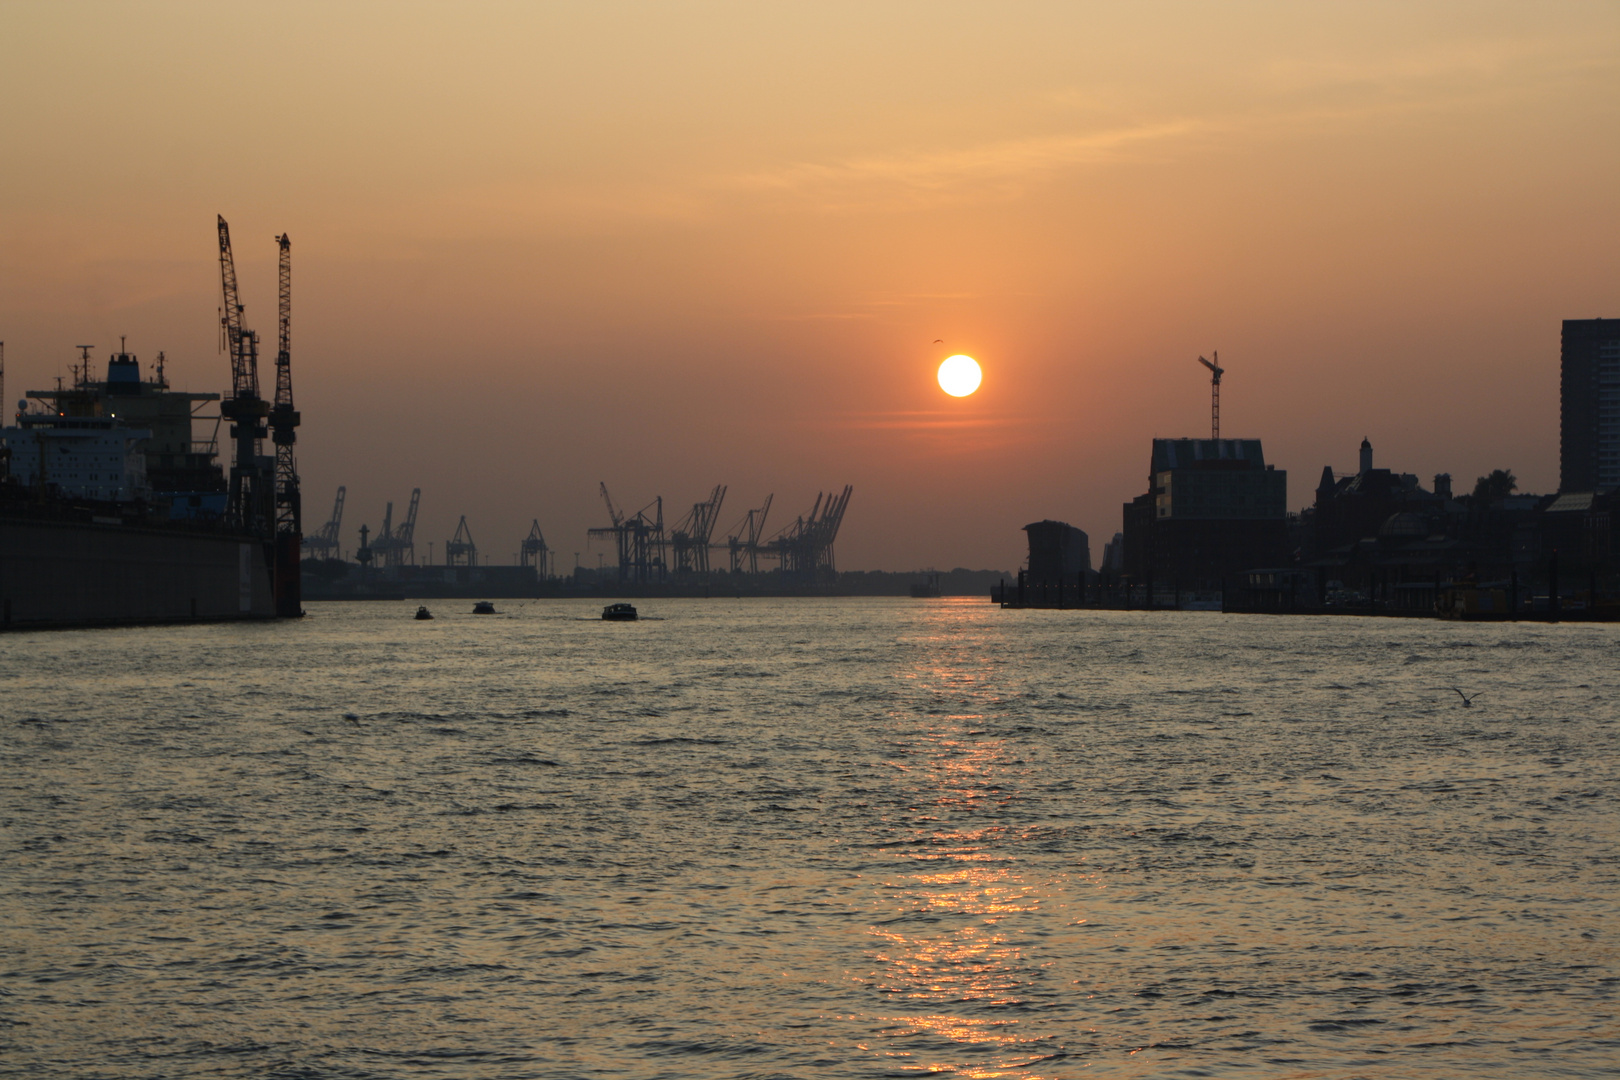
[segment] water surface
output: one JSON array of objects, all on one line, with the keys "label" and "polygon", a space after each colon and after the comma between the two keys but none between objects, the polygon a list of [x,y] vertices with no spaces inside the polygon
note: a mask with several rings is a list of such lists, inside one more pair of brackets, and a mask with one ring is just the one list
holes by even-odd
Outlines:
[{"label": "water surface", "polygon": [[505,602],[496,617],[440,601],[434,622],[416,623],[405,604],[313,604],[303,622],[7,635],[0,646],[0,1075],[89,1078],[520,1077],[1296,1077],[1619,1076],[1620,790],[1616,779],[1620,628],[1168,613],[1002,611],[978,600],[715,600],[639,601],[658,620],[605,625],[589,602]]}]

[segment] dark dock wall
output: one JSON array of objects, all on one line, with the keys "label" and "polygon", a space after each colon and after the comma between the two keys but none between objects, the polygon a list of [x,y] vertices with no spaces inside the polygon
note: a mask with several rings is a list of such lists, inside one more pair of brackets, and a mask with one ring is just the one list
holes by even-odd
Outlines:
[{"label": "dark dock wall", "polygon": [[264,543],[226,535],[115,524],[0,519],[0,628],[19,629],[274,617],[274,601]]}]

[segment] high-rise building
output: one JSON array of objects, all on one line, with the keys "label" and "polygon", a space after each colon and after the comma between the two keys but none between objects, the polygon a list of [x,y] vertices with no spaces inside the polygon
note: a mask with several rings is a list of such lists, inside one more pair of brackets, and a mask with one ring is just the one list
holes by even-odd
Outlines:
[{"label": "high-rise building", "polygon": [[1560,491],[1575,492],[1620,489],[1620,320],[1612,319],[1565,320],[1562,325],[1561,371],[1561,426]]}]

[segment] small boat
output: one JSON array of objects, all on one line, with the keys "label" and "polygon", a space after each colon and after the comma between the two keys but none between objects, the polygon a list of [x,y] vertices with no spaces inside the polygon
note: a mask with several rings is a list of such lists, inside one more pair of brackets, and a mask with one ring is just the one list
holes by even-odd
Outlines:
[{"label": "small boat", "polygon": [[414,618],[417,620],[432,620],[434,617],[426,606],[419,606],[416,611]]},{"label": "small boat", "polygon": [[628,603],[614,603],[603,608],[602,619],[610,621],[637,621],[638,615],[636,608]]},{"label": "small boat", "polygon": [[497,611],[493,603],[488,601],[481,601],[474,604],[473,614],[496,614]]}]

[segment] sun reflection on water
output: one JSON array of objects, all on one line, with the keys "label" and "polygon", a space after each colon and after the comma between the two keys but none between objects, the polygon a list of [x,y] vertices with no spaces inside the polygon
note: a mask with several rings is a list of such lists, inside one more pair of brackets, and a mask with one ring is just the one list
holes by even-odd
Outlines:
[{"label": "sun reflection on water", "polygon": [[1005,813],[1016,800],[1023,765],[1009,756],[1005,740],[988,733],[996,701],[991,676],[953,636],[948,612],[926,640],[943,654],[901,676],[930,688],[946,708],[924,718],[895,716],[899,724],[911,723],[893,763],[916,777],[915,800],[889,852],[894,862],[884,871],[869,930],[870,988],[896,1002],[898,1010],[872,1018],[881,1041],[876,1047],[896,1071],[989,1078],[1014,1075],[1039,1080],[1039,1065],[1059,1049],[1053,1033],[1039,1033],[1017,1013],[1034,1007],[1048,964],[1031,955],[1026,930],[1039,922],[1032,916],[1055,901],[1046,883],[1025,881],[1017,859],[1006,854],[1019,838]]}]

